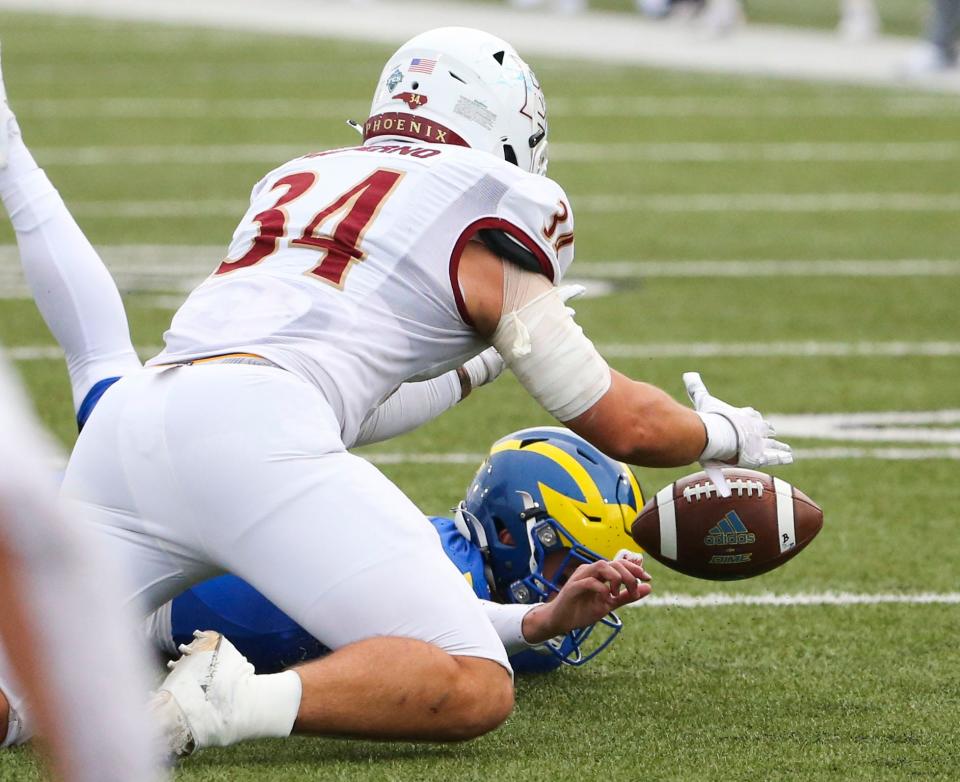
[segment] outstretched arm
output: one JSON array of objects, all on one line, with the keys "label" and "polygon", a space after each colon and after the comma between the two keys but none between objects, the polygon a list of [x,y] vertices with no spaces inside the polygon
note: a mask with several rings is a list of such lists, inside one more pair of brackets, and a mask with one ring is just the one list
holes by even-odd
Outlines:
[{"label": "outstretched arm", "polygon": [[24,144],[15,118],[0,98],[0,132],[9,133],[8,161],[0,167],[0,196],[15,231],[26,278],[41,314],[65,354],[71,382],[76,411],[93,385],[104,378],[121,376],[139,368],[141,364],[132,346],[125,312],[117,287],[99,256],[73,219],[59,194]]},{"label": "outstretched arm", "polygon": [[565,308],[561,292],[544,277],[503,262],[484,246],[471,242],[464,251],[459,268],[459,279],[469,313],[478,333],[490,339],[523,386],[543,407],[581,436],[616,459],[643,466],[661,467],[685,465],[695,461],[736,463],[752,467],[791,462],[790,447],[772,440],[772,429],[753,408],[737,408],[715,399],[687,383],[698,410],[684,406],[653,385],[633,380],[611,369]]}]

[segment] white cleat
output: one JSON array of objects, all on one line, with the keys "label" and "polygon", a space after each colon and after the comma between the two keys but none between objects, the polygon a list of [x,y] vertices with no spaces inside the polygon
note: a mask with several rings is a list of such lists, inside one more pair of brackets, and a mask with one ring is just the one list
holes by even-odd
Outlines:
[{"label": "white cleat", "polygon": [[929,75],[947,72],[957,66],[956,58],[950,53],[930,42],[922,42],[916,46],[907,59],[902,63],[901,70],[902,75],[908,78],[921,78]]},{"label": "white cleat", "polygon": [[704,31],[711,37],[722,37],[730,34],[745,24],[746,19],[744,9],[741,0],[708,0],[699,17]]},{"label": "white cleat", "polygon": [[169,664],[171,671],[155,694],[150,708],[158,720],[170,753],[176,756],[186,756],[202,748],[231,745],[247,737],[240,728],[248,721],[238,711],[237,694],[254,674],[254,668],[229,640],[215,631],[196,631],[192,643],[180,647],[183,657]]}]

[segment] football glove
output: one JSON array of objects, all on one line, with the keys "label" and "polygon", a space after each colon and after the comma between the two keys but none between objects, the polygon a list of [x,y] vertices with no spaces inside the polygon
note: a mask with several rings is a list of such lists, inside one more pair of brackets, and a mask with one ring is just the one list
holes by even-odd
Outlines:
[{"label": "football glove", "polygon": [[699,461],[706,469],[723,494],[727,496],[715,475],[723,476],[719,469],[721,465],[734,463],[738,466],[754,469],[761,467],[792,463],[793,458],[790,446],[773,438],[775,431],[773,426],[763,418],[761,414],[751,407],[737,408],[710,395],[698,372],[689,372],[682,376],[688,395],[707,429],[708,441]]}]

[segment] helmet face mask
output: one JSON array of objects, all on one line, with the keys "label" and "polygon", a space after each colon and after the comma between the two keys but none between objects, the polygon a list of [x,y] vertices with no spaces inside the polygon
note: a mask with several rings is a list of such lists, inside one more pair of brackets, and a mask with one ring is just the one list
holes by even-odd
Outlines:
[{"label": "helmet face mask", "polygon": [[468,28],[448,27],[428,31],[408,41],[389,59],[383,70],[373,98],[370,115],[363,128],[365,141],[377,138],[412,138],[433,143],[455,144],[489,152],[533,173],[545,174],[547,166],[547,125],[545,100],[536,76],[508,42],[484,32]]},{"label": "helmet face mask", "polygon": [[[544,426],[511,434],[495,443],[457,511],[457,521],[484,553],[491,588],[503,602],[530,603],[551,600],[578,566],[614,557],[620,549],[637,547],[626,532],[643,503],[641,491],[628,467],[613,461],[568,430]],[[595,625],[573,631],[544,645],[548,651],[567,665],[582,665],[608,646],[623,625],[613,612]]]},{"label": "helmet face mask", "polygon": [[[537,564],[536,569],[529,575],[510,586],[510,600],[517,603],[546,602],[553,599],[576,569],[582,565],[600,561],[603,557],[582,545],[574,539],[553,518],[545,517],[532,526],[530,538],[533,542],[534,558]],[[552,639],[545,644],[546,648],[566,665],[576,666],[584,664],[601,652],[611,643],[622,628],[622,622],[615,612],[611,612],[598,623],[584,628],[578,628],[564,636]]]}]

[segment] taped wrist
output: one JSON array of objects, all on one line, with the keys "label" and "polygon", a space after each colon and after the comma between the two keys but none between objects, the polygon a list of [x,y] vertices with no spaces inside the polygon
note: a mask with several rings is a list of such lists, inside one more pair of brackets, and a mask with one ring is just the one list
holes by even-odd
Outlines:
[{"label": "taped wrist", "polygon": [[700,462],[715,461],[725,461],[738,456],[740,443],[737,430],[731,421],[721,414],[697,412],[704,424],[707,435],[707,443],[700,457]]},{"label": "taped wrist", "polygon": [[558,288],[553,287],[543,276],[522,270],[510,264],[504,264],[504,293],[501,319],[491,341],[524,388],[549,412],[561,421],[568,421],[584,413],[598,401],[610,387],[611,377],[609,366],[569,313]]},{"label": "taped wrist", "polygon": [[533,646],[526,641],[522,632],[523,621],[528,612],[540,604],[499,604],[491,601],[481,600],[482,607],[509,655],[528,649]]}]

